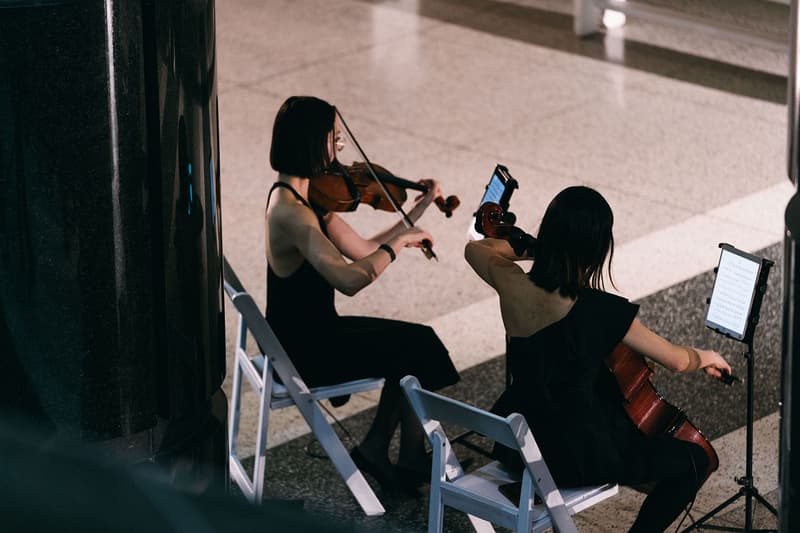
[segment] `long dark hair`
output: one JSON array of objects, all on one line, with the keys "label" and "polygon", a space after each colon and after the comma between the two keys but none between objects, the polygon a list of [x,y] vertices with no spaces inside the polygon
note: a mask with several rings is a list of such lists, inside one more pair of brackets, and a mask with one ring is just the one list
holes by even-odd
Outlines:
[{"label": "long dark hair", "polygon": [[610,207],[602,195],[595,190],[584,186],[571,186],[556,195],[550,203],[541,222],[536,243],[536,257],[528,277],[538,286],[551,292],[557,289],[562,296],[575,298],[583,287],[604,289],[602,269],[608,256],[608,275],[612,285],[610,266],[613,255],[613,214]]},{"label": "long dark hair", "polygon": [[274,122],[270,152],[270,162],[273,169],[279,172],[300,177],[309,177],[319,174],[330,165],[328,146],[328,135],[333,130],[336,111],[335,107],[323,100],[310,96],[291,96],[283,104],[277,114]]}]

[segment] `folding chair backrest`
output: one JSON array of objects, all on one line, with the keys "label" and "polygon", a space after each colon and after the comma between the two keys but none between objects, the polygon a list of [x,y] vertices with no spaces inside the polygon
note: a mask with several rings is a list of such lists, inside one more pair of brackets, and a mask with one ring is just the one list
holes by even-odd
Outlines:
[{"label": "folding chair backrest", "polygon": [[[484,520],[476,520],[474,516],[469,516],[477,531],[494,531],[486,520],[521,531],[528,531],[534,518],[532,511],[534,488],[541,495],[549,516],[548,522],[558,533],[577,532],[561,493],[556,486],[525,420],[520,414],[515,413],[505,418],[453,399],[422,389],[415,376],[406,376],[400,382],[434,449],[434,463],[433,467],[429,527],[429,533],[441,530],[441,506],[447,504]],[[474,477],[482,480],[475,482],[467,480],[471,475],[465,475],[453,453],[450,443],[442,428],[441,423],[457,426],[476,432],[519,452],[526,467],[523,477],[521,496],[516,509],[500,501],[493,502],[490,496],[471,491],[489,477],[496,462]],[[591,494],[599,491],[592,489],[586,493]],[[437,459],[445,465],[436,465]]]},{"label": "folding chair backrest", "polygon": [[456,400],[422,389],[414,377],[408,384],[413,393],[409,396],[418,417],[438,426],[443,423],[470,429],[494,440],[512,449],[516,449],[522,444],[522,436],[528,431],[528,427],[523,417],[515,414],[506,419]]}]

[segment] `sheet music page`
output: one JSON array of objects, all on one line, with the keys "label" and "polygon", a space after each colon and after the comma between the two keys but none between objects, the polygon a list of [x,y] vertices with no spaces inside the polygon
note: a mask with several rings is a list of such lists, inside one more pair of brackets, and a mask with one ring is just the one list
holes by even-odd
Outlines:
[{"label": "sheet music page", "polygon": [[721,255],[717,275],[712,294],[707,316],[707,320],[741,336],[745,333],[749,311],[757,281],[760,263],[723,249]]}]

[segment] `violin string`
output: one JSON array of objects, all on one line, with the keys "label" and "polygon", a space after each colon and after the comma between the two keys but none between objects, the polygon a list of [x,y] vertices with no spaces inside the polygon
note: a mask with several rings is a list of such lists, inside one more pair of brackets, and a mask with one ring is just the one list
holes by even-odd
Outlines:
[{"label": "violin string", "polygon": [[[414,224],[399,204],[391,193],[386,187],[381,179],[379,179],[371,163],[347,124],[338,108],[334,108],[336,113],[349,138],[363,159],[368,170],[396,212],[401,215],[401,219],[407,228],[413,228]],[[426,245],[422,247],[424,252],[429,258],[439,259],[430,247]]]},{"label": "violin string", "polygon": [[338,108],[336,108],[336,113],[349,138],[363,159],[368,170],[373,178],[379,185],[382,191],[396,211],[402,215],[404,223],[408,227],[413,227],[413,223],[401,207],[376,174],[371,163],[363,150],[351,131]]}]

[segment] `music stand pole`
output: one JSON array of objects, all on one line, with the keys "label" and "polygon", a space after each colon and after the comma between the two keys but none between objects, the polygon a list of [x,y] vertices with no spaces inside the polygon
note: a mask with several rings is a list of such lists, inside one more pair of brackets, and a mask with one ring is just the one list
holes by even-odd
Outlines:
[{"label": "music stand pole", "polygon": [[[753,533],[777,533],[777,529],[753,529],[753,497],[777,517],[778,512],[759,492],[753,482],[753,440],[754,410],[753,406],[754,384],[754,354],[753,341],[755,326],[759,320],[760,304],[766,289],[766,278],[772,265],[771,261],[765,260],[763,270],[756,289],[756,294],[753,311],[749,321],[749,333],[744,340],[748,349],[743,353],[746,360],[747,385],[746,394],[746,441],[745,476],[733,478],[741,487],[739,491],[688,527],[683,532],[699,529]],[[705,523],[741,497],[745,497],[745,527],[718,526]]]},{"label": "music stand pole", "polygon": [[[733,478],[741,487],[737,493],[722,503],[688,527],[683,532],[700,529],[723,531],[741,531],[749,533],[776,533],[776,529],[753,529],[752,523],[753,517],[753,498],[766,507],[772,514],[777,516],[777,510],[760,494],[753,481],[753,426],[754,422],[753,395],[754,353],[752,339],[747,342],[747,350],[744,354],[747,366],[746,415],[746,441],[745,476]],[[718,526],[705,523],[741,497],[745,497],[745,527]]]}]

